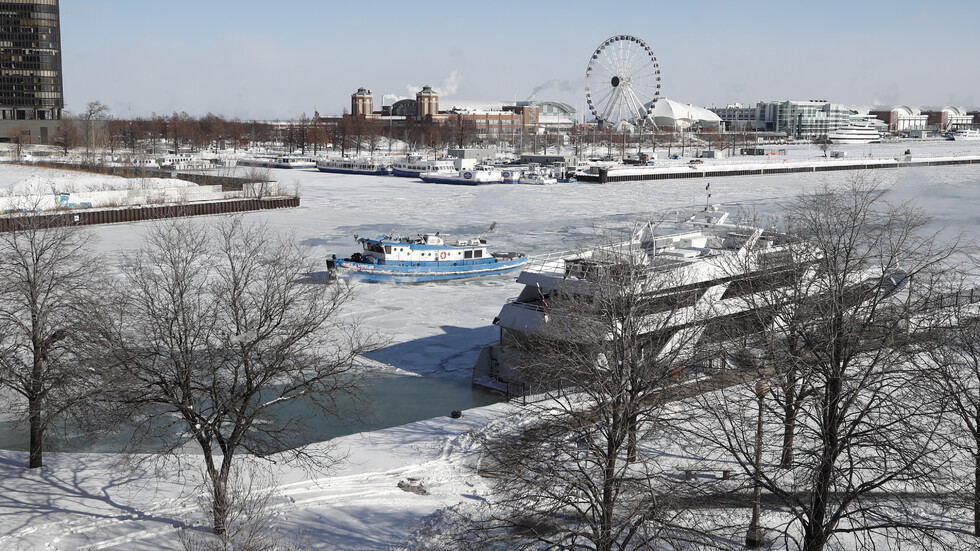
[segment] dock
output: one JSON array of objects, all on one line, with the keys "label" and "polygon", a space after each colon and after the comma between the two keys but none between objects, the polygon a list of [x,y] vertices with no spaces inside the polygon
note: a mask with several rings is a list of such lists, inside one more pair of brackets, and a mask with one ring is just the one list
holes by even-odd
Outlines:
[{"label": "dock", "polygon": [[733,176],[762,176],[795,173],[811,173],[856,170],[892,169],[916,167],[980,164],[980,155],[924,156],[903,155],[895,158],[824,158],[808,160],[784,159],[764,162],[733,159],[708,160],[702,164],[663,166],[626,166],[596,167],[587,173],[579,173],[575,176],[580,182],[603,183],[694,178],[713,178]]}]

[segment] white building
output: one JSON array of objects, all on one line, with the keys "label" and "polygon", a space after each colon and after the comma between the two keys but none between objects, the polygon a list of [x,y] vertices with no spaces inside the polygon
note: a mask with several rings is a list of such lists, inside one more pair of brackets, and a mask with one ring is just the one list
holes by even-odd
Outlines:
[{"label": "white building", "polygon": [[[662,128],[670,127],[682,130],[699,127],[704,128],[717,128],[721,126],[722,119],[715,113],[709,110],[689,104],[685,104],[665,98],[661,98],[654,105],[650,115],[657,126]],[[650,103],[645,106],[650,110]]]},{"label": "white building", "polygon": [[890,107],[875,107],[871,111],[877,118],[885,122],[888,126],[888,131],[895,134],[905,132],[920,131],[926,129],[928,125],[928,116],[922,113],[921,109],[913,106],[905,105],[899,105]]}]

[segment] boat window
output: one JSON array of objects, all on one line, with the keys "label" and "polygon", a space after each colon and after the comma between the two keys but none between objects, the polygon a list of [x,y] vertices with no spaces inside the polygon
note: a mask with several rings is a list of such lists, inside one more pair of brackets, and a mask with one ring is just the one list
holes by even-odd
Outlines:
[{"label": "boat window", "polygon": [[482,250],[475,250],[474,253],[474,257],[477,258],[481,258],[482,256]]},{"label": "boat window", "polygon": [[473,251],[471,250],[466,250],[464,253],[464,258],[468,259],[473,257]]},{"label": "boat window", "polygon": [[392,250],[391,246],[389,245],[385,245],[384,247],[386,255],[387,254],[391,254]]}]

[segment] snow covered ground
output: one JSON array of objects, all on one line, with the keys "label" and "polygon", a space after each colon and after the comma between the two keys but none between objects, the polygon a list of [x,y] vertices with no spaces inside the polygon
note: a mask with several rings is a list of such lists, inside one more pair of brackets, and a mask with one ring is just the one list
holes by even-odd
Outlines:
[{"label": "snow covered ground", "polygon": [[[537,255],[585,246],[600,228],[622,228],[632,222],[667,212],[683,217],[706,204],[705,180],[694,180],[543,186],[502,185],[471,187],[425,184],[413,179],[323,174],[313,170],[272,171],[286,189],[300,188],[301,208],[247,214],[245,218],[293,233],[319,263],[330,254],[345,255],[354,250],[353,234],[442,232],[458,236],[478,235],[496,220],[499,226],[488,236],[495,249]],[[478,501],[487,488],[479,477],[466,469],[471,433],[505,421],[512,407],[500,404],[466,411],[460,420],[446,416],[333,439],[329,444],[350,454],[347,460],[328,472],[314,473],[286,464],[278,466],[275,512],[286,531],[300,531],[319,549],[391,549],[405,539],[424,517],[441,508],[469,500]],[[25,453],[0,451],[0,549],[180,549],[174,526],[199,521],[195,491],[198,473],[169,466],[159,473],[120,466],[112,454],[46,454],[46,466],[37,473],[24,469]],[[504,301],[520,292],[513,275],[470,280],[402,285],[362,284],[350,314],[390,339],[391,344],[371,356],[394,372],[466,382],[481,347],[497,340],[497,328],[490,323]],[[936,224],[980,238],[980,165],[874,171],[893,185],[893,200],[915,200],[936,218]],[[778,213],[780,202],[827,179],[847,177],[847,173],[710,179],[713,204],[765,214]],[[92,227],[94,244],[109,255],[137,247],[147,223]],[[872,144],[874,155],[899,155],[908,147],[916,154],[976,153],[980,145],[967,142]],[[403,492],[396,485],[407,478],[420,478],[430,493],[424,496]],[[0,166],[0,183],[25,178],[20,167]],[[822,156],[816,148],[790,148],[789,156]],[[853,156],[870,146],[844,146],[854,150]]]},{"label": "snow covered ground", "polygon": [[0,171],[0,194],[11,195],[43,193],[70,193],[127,189],[149,189],[187,187],[196,185],[187,181],[168,178],[141,178],[135,179],[64,170],[48,169],[38,169],[27,166],[5,164]]}]

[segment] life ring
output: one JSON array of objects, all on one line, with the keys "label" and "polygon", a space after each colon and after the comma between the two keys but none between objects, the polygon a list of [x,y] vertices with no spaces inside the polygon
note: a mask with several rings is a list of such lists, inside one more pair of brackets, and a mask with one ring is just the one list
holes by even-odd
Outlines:
[{"label": "life ring", "polygon": [[444,259],[447,257],[447,253],[444,251],[443,250],[440,254],[440,259]]}]

